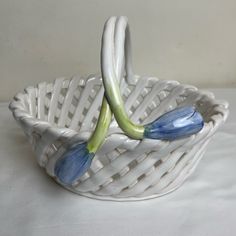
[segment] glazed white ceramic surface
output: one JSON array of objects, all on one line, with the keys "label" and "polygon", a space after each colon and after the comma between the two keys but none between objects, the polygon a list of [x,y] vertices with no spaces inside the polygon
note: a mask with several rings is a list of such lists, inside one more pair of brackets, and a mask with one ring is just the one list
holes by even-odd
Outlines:
[{"label": "glazed white ceramic surface", "polygon": [[[202,157],[212,136],[228,116],[228,102],[215,100],[213,93],[199,90],[193,86],[180,84],[176,81],[162,81],[154,77],[150,77],[133,75],[131,66],[130,39],[128,26],[125,22],[120,29],[124,34],[119,34],[114,40],[113,45],[115,53],[115,67],[118,72],[124,67],[126,76],[119,75],[121,79],[121,90],[127,113],[133,122],[141,124],[147,124],[166,112],[179,106],[192,105],[201,113],[204,119],[204,127],[199,133],[186,138],[174,141],[166,141],[146,139],[140,140],[131,139],[122,132],[113,118],[112,122],[104,144],[97,153],[88,172],[76,183],[67,189],[79,194],[90,197],[107,200],[141,200],[160,196],[177,189],[193,171]],[[39,164],[51,176],[57,180],[54,175],[54,165],[69,145],[77,141],[84,141],[88,139],[95,128],[104,92],[101,77],[97,75],[84,78],[77,76],[70,78],[58,78],[52,83],[43,82],[34,87],[29,87],[22,93],[16,95],[10,105],[13,115],[24,131],[33,147]],[[102,59],[100,63],[105,63]]]},{"label": "glazed white ceramic surface", "polygon": [[[125,106],[132,120],[139,123],[147,123],[167,111],[181,105],[194,105],[200,111],[204,118],[204,128],[197,134],[187,138],[175,141],[165,141],[145,139],[141,141],[128,138],[118,127],[114,119],[112,123],[105,142],[100,150],[96,155],[90,170],[70,190],[83,195],[103,199],[123,200],[144,199],[159,196],[176,189],[188,176],[192,172],[204,153],[207,144],[215,132],[228,116],[227,102],[215,100],[212,93],[200,91],[192,86],[182,85],[175,81],[162,81],[152,77],[142,77],[136,76],[137,81],[136,85],[127,85],[123,92],[123,97],[125,101]],[[96,124],[100,106],[104,90],[99,76],[91,76],[87,79],[82,79],[76,76],[70,79],[60,78],[49,84],[43,82],[34,87],[27,87],[23,93],[17,94],[10,106],[14,116],[25,132],[36,154],[38,163],[53,177],[53,170],[54,164],[68,145],[76,140],[87,140]]]}]

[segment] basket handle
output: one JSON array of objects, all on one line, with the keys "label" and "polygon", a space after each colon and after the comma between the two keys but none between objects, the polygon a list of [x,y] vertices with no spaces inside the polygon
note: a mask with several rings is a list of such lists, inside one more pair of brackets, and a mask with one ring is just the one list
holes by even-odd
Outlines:
[{"label": "basket handle", "polygon": [[[129,29],[127,21],[127,18],[122,16],[118,18],[114,17],[109,18],[105,24],[102,37],[101,60],[101,65],[102,79],[105,91],[106,98],[110,108],[114,115],[119,127],[123,130],[125,134],[135,139],[143,139],[144,127],[141,125],[137,125],[132,122],[129,118],[127,113],[125,109],[121,91],[126,84],[135,84],[135,78],[133,75],[131,64],[131,45],[130,40]],[[126,73],[125,77],[126,83],[123,82],[123,73]]]},{"label": "basket handle", "polygon": [[[104,86],[105,91],[99,116],[97,124],[95,130],[89,140],[87,146],[88,150],[95,153],[103,142],[105,138],[111,121],[112,113],[111,108],[107,99],[111,98],[113,100],[119,101],[123,100],[115,95],[120,95],[120,90],[123,90],[127,84],[132,84],[136,81],[132,71],[131,54],[130,35],[126,17],[111,17],[105,23],[103,32],[101,50],[101,66],[102,78]],[[112,96],[108,95],[109,87],[104,84],[109,81],[104,78],[108,78],[116,89],[116,93],[113,93]]]},{"label": "basket handle", "polygon": [[[113,16],[108,19],[105,24],[103,32],[103,36],[108,31],[112,31],[111,37],[109,41],[102,40],[101,51],[101,69],[103,74],[105,68],[110,71],[109,75],[110,74],[116,75],[116,78],[121,85],[121,88],[123,83],[122,79],[125,78],[127,84],[135,84],[135,77],[133,73],[132,66],[131,40],[129,26],[127,17],[124,16],[116,17]],[[112,51],[112,62],[109,63],[110,58],[107,53],[102,53],[106,51]]]}]

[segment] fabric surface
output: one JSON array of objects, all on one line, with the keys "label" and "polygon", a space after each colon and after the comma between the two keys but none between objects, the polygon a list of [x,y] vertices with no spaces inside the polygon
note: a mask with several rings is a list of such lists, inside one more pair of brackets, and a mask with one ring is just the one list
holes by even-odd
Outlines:
[{"label": "fabric surface", "polygon": [[79,236],[100,235],[104,236],[123,235],[147,236],[152,235],[167,236],[171,235],[192,236],[207,236],[236,235],[236,226],[235,222],[236,216],[236,105],[236,89],[213,89],[217,98],[229,100],[230,106],[230,115],[226,123],[217,133],[208,146],[207,151],[196,170],[182,186],[174,192],[163,197],[145,201],[135,202],[112,202],[95,200],[79,196],[64,189],[57,184],[37,165],[34,154],[20,127],[15,122],[5,103],[0,104],[0,235],[6,236],[11,235],[23,236],[46,235],[75,235]]}]

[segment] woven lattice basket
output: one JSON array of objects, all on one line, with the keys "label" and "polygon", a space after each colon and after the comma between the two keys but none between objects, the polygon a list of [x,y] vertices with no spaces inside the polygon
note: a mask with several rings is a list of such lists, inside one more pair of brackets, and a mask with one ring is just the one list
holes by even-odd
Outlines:
[{"label": "woven lattice basket", "polygon": [[[147,77],[133,76],[134,83],[130,84],[123,79],[122,94],[129,117],[136,123],[146,124],[167,111],[182,105],[194,105],[204,118],[204,127],[198,134],[174,141],[165,141],[148,139],[138,140],[131,139],[122,132],[113,117],[105,142],[97,153],[90,169],[72,186],[68,188],[72,191],[82,195],[101,199],[120,200],[133,200],[146,199],[163,195],[178,188],[194,169],[206,150],[206,146],[215,132],[227,117],[228,111],[226,102],[215,100],[213,94],[209,92],[203,92],[192,86],[182,85],[175,81],[161,81],[154,77]],[[89,138],[95,127],[99,113],[104,90],[100,76],[91,76],[85,79],[75,76],[70,79],[62,78],[57,79],[52,83],[43,82],[34,87],[29,87],[22,93],[16,95],[10,105],[11,109],[16,120],[20,124],[28,138],[36,154],[39,165],[44,168],[49,175],[56,179],[53,169],[56,161],[71,143]]]}]

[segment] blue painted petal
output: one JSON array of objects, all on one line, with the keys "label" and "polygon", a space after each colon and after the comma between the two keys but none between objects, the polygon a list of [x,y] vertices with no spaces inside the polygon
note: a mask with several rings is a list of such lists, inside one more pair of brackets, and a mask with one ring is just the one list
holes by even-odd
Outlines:
[{"label": "blue painted petal", "polygon": [[171,111],[164,114],[151,123],[144,126],[145,130],[144,133],[144,137],[152,139],[171,140],[177,139],[189,136],[198,132],[203,128],[204,122],[204,121],[200,113],[195,110],[195,108],[190,106],[191,107],[183,107],[177,108]]},{"label": "blue painted petal", "polygon": [[55,165],[54,172],[57,177],[60,181],[61,182],[66,185],[70,185],[77,180],[88,170],[91,165],[92,160],[94,156],[94,153],[89,153],[88,149],[86,147],[86,143],[82,143],[75,146],[74,145],[67,151],[64,154],[60,159],[58,159]]}]

